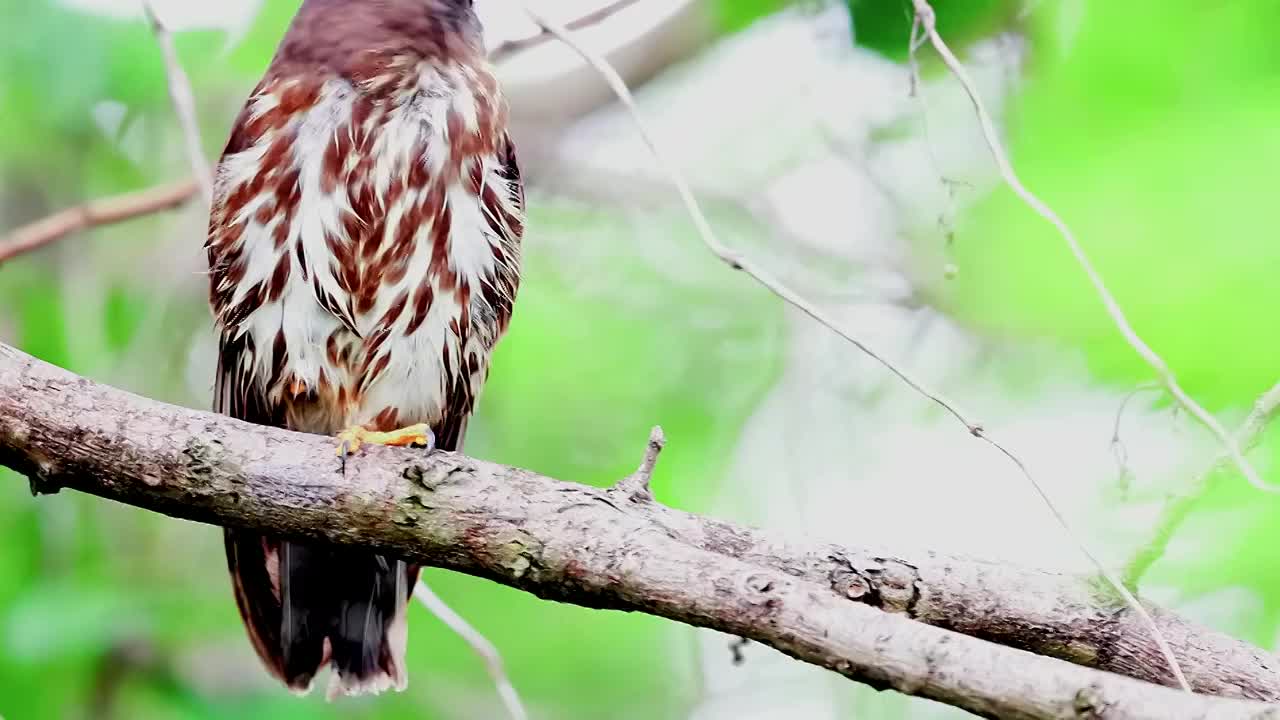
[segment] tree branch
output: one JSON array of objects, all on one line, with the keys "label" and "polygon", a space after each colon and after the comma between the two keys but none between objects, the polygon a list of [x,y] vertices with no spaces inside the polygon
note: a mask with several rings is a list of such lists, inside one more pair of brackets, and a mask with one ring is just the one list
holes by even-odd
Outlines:
[{"label": "tree branch", "polygon": [[[1164,673],[1159,657],[1121,604],[1097,596],[1071,578],[932,554],[891,554],[817,543],[790,544],[763,533],[635,499],[629,489],[600,490],[458,455],[373,447],[348,461],[344,478],[330,439],[244,423],[227,417],[169,406],[93,383],[0,345],[0,463],[27,475],[41,492],[68,487],[185,519],[359,546],[500,582],[551,599],[595,608],[640,611],[750,639],[864,683],[946,702],[985,716],[1019,718],[1280,718],[1280,710],[1252,701],[1196,696],[970,637],[944,627],[1142,677]],[[1154,610],[1198,690],[1274,700],[1280,697],[1280,673],[1267,654]]]},{"label": "tree branch", "polygon": [[98,200],[80,206],[62,210],[52,215],[17,229],[0,239],[0,264],[56,241],[72,233],[89,228],[111,224],[179,207],[196,195],[199,187],[193,178],[136,192]]},{"label": "tree branch", "polygon": [[[538,33],[528,37],[505,41],[494,47],[489,53],[490,62],[499,63],[524,50],[541,45],[555,39],[554,34],[544,28]],[[566,27],[572,30],[584,29],[603,22],[619,12],[636,4],[640,0],[617,0],[611,3],[579,17],[567,23]]]},{"label": "tree branch", "polygon": [[171,101],[182,131],[190,166],[205,203],[212,203],[212,171],[203,150],[195,106],[194,94],[188,77],[180,62],[172,35],[167,26],[156,13],[149,0],[142,0],[143,9],[162,52]]}]

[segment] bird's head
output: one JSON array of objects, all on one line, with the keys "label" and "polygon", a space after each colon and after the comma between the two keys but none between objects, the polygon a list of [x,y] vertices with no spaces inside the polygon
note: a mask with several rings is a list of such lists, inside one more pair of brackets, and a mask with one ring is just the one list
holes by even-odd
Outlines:
[{"label": "bird's head", "polygon": [[275,64],[319,66],[344,74],[368,61],[371,56],[393,56],[431,61],[475,62],[484,56],[483,30],[474,8],[474,0],[304,0],[277,53]]}]

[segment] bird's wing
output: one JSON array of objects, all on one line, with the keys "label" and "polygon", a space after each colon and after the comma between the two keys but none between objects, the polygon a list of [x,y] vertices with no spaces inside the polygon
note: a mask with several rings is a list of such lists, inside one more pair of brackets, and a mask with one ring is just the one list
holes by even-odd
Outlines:
[{"label": "bird's wing", "polygon": [[[220,333],[213,401],[214,411],[245,421],[268,426],[287,427],[288,421],[283,403],[267,394],[273,380],[264,378],[260,352],[278,353],[278,348],[258,348],[253,334],[243,331],[244,325],[272,294],[271,283],[253,275],[242,245],[248,220],[239,216],[264,189],[257,180],[243,183],[244,168],[227,167],[253,152],[269,129],[270,120],[255,109],[273,92],[267,80],[257,88],[237,119],[216,173],[206,248],[210,271],[210,301]],[[278,539],[247,530],[225,529],[224,542],[234,595],[251,643],[269,671],[295,689],[306,688],[320,658],[313,659],[311,668],[294,669],[286,659],[279,558],[284,544]],[[272,365],[279,372],[280,358]],[[254,193],[245,192],[244,187],[254,188]]]},{"label": "bird's wing", "polygon": [[[509,255],[510,262],[501,263],[493,276],[482,280],[479,291],[485,295],[486,306],[494,309],[498,333],[504,332],[510,321],[519,283],[519,258],[524,227],[525,199],[523,180],[514,144],[505,132],[495,154],[502,170],[497,174],[503,179],[499,186],[480,182],[479,199],[489,228],[498,241],[497,250]],[[445,373],[451,379],[445,389],[445,406],[455,410],[445,415],[436,433],[437,447],[446,450],[461,451],[467,425],[473,410],[477,391],[488,371],[487,363],[484,368],[468,369]],[[482,345],[478,352],[487,357],[498,337],[479,337],[469,335],[464,342]],[[460,358],[466,358],[476,354],[464,348]]]}]

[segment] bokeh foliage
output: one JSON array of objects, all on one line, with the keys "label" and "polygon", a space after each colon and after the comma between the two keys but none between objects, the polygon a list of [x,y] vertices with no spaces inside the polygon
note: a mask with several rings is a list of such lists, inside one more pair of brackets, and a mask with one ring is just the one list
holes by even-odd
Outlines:
[{"label": "bokeh foliage", "polygon": [[[1135,327],[1167,360],[1187,390],[1214,412],[1241,411],[1280,378],[1280,337],[1270,331],[1280,299],[1280,243],[1274,220],[1275,171],[1280,165],[1280,55],[1266,29],[1280,22],[1280,5],[1267,2],[1198,3],[1142,0],[1131,2],[1045,3],[1028,18],[1033,42],[1028,79],[1010,109],[1009,142],[1025,182],[1066,217]],[[1150,371],[1122,339],[1055,230],[1007,191],[1002,189],[981,202],[959,225],[954,252],[962,271],[946,292],[950,307],[975,328],[991,333],[1053,338],[1081,351],[1098,379],[1123,389],[1150,378]],[[1280,571],[1268,542],[1280,524],[1280,506],[1231,475],[1208,500],[1208,507],[1230,512],[1197,516],[1186,536],[1200,539],[1193,562],[1158,565],[1160,576],[1194,593],[1222,587],[1244,587],[1260,598],[1266,611],[1246,628],[1252,640],[1270,646],[1280,620]],[[1255,461],[1270,468],[1277,444],[1268,441]]]},{"label": "bokeh foliage", "polygon": [[[1069,0],[1028,4],[1006,0],[936,1],[942,31],[962,45],[1014,26],[1028,33],[1027,79],[1008,107],[1010,145],[1027,182],[1068,217],[1138,329],[1165,355],[1193,393],[1216,411],[1242,407],[1279,377],[1270,308],[1280,306],[1270,180],[1280,164],[1280,56],[1268,34],[1280,19],[1280,5],[1264,0],[1230,2]],[[112,702],[116,718],[476,718],[495,707],[489,679],[460,640],[415,608],[409,658],[414,688],[403,696],[333,707],[315,699],[300,703],[257,678],[224,576],[219,532],[69,494],[33,501],[19,478],[0,470],[0,714],[9,719],[99,717],[94,698],[113,667],[128,669]],[[500,348],[467,451],[580,482],[607,483],[633,468],[650,424],[662,422],[672,440],[655,484],[662,499],[695,510],[714,493],[743,421],[779,371],[781,309],[772,298],[701,254],[686,218],[674,212],[649,214],[643,225],[691,251],[678,257],[716,279],[694,287],[629,256],[590,289],[552,253],[533,252],[511,334]],[[38,0],[0,4],[0,220],[7,227],[89,197],[145,186],[185,174],[155,42],[143,23],[93,16]],[[207,400],[185,375],[189,351],[208,323],[197,289],[144,267],[160,234],[190,227],[159,217],[80,237],[0,269],[0,338],[55,364],[160,398],[202,407]],[[696,689],[687,633],[659,620],[552,605],[483,581],[436,572],[426,577],[501,649],[514,680],[536,713],[555,718],[682,718]],[[935,293],[944,307],[980,333],[1054,339],[1085,354],[1099,381],[1125,388],[1147,377],[1050,227],[1001,190],[962,215],[951,252],[961,272]],[[1252,640],[1269,645],[1280,621],[1280,579],[1269,549],[1278,510],[1233,482],[1214,502],[1231,513],[1196,521],[1195,537],[1220,537],[1189,563],[1161,566],[1189,593],[1238,584],[1262,597],[1268,613],[1245,629]],[[236,104],[260,74],[298,1],[269,0],[245,35],[232,44],[216,33],[182,33],[177,44],[200,97],[207,152],[216,155]],[[626,247],[637,240],[632,219],[569,203],[549,201],[534,208],[533,235]],[[908,0],[850,0],[858,43],[898,62],[905,58],[911,16]],[[736,32],[789,4],[779,0],[707,0],[724,33]],[[713,218],[719,227],[750,234],[750,225],[726,212]],[[183,301],[155,310],[174,287],[186,288]],[[125,113],[104,123],[104,100]],[[145,649],[134,668],[121,659]]]}]

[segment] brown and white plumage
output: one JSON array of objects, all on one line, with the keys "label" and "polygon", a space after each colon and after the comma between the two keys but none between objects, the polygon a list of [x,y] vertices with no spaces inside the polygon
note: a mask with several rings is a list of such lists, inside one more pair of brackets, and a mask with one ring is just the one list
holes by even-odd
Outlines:
[{"label": "brown and white plumage", "polygon": [[[479,26],[467,0],[305,0],[270,66],[236,121],[216,175],[208,239],[211,303],[220,337],[215,409],[243,420],[330,435],[355,425],[383,432],[420,422],[430,426],[440,449],[457,450],[488,370],[490,353],[508,325],[518,284],[524,197],[514,149],[506,131],[506,104],[483,55]],[[318,669],[330,661],[336,670],[331,694],[404,688],[404,609],[418,571],[398,561],[320,545],[304,545],[228,529],[225,540],[236,597],[254,646],[270,670],[296,691],[308,689]]]}]

